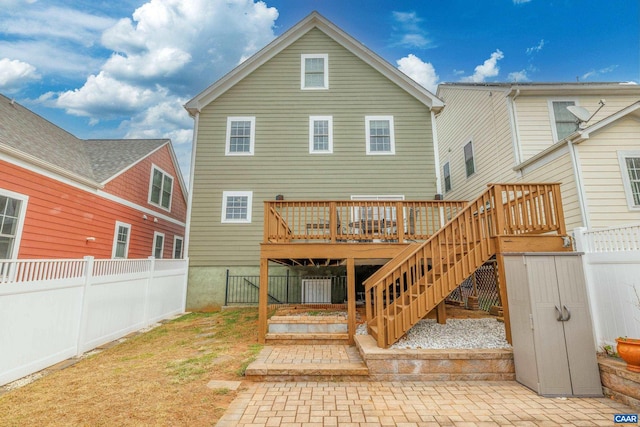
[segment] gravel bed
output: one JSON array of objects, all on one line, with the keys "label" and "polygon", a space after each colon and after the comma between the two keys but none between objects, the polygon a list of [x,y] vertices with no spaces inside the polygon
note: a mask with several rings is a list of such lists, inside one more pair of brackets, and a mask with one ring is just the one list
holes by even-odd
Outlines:
[{"label": "gravel bed", "polygon": [[[484,319],[447,319],[446,325],[440,325],[433,319],[422,320],[409,330],[407,335],[389,348],[396,349],[478,349],[511,348],[505,338],[505,331],[504,324],[492,318]],[[366,325],[360,324],[357,330],[358,335],[367,335]]]}]

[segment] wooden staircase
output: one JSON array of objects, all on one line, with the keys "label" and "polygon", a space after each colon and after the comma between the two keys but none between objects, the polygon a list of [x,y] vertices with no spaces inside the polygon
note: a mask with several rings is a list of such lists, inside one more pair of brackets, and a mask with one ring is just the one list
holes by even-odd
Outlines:
[{"label": "wooden staircase", "polygon": [[559,184],[491,184],[483,194],[460,211],[427,241],[410,245],[365,281],[365,295],[366,315],[369,332],[376,340],[379,347],[386,348],[397,341],[414,325],[436,307],[471,274],[498,252],[497,237],[547,234],[545,233],[565,234]]}]

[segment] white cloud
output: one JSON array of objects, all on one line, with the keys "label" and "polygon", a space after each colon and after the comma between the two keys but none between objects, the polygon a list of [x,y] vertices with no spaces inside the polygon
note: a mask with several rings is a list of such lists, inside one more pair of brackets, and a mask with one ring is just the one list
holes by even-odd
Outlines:
[{"label": "white cloud", "polygon": [[613,65],[597,70],[592,70],[582,75],[581,80],[587,80],[593,77],[597,77],[603,74],[606,74],[611,72],[615,70],[618,66],[619,65]]},{"label": "white cloud", "polygon": [[513,82],[525,82],[530,81],[530,80],[527,74],[526,70],[520,70],[522,71],[512,72],[508,74],[508,81]]},{"label": "white cloud", "polygon": [[530,55],[534,53],[540,52],[543,48],[545,44],[544,38],[543,40],[542,38],[539,43],[535,46],[527,48],[526,50],[526,54],[529,55]]},{"label": "white cloud", "polygon": [[397,63],[399,70],[406,74],[418,83],[430,91],[435,93],[439,78],[432,64],[428,62],[424,62],[419,58],[412,54],[407,55],[409,56],[399,59]]},{"label": "white cloud", "polygon": [[414,12],[401,12],[396,11],[392,12],[393,18],[396,23],[393,36],[395,40],[394,45],[412,48],[420,48],[422,49],[431,47],[432,41],[427,37],[426,33],[421,24],[423,20]]},{"label": "white cloud", "polygon": [[472,82],[476,83],[483,82],[488,78],[497,76],[499,73],[498,61],[504,58],[503,52],[498,49],[492,53],[490,57],[481,65],[476,66],[474,74],[471,76],[464,77],[461,81],[466,82]]},{"label": "white cloud", "polygon": [[36,80],[40,77],[37,73],[36,69],[33,65],[17,60],[13,60],[6,58],[0,58],[0,90],[9,91],[29,81]]}]

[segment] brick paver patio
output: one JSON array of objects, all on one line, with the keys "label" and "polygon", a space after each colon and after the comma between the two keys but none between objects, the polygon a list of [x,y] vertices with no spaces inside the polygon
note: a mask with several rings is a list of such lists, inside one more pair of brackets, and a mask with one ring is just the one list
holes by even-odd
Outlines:
[{"label": "brick paver patio", "polygon": [[361,382],[295,382],[277,383],[273,382],[249,384],[247,389],[238,396],[218,423],[218,427],[233,426],[277,426],[281,427],[342,426],[512,426],[613,426],[613,413],[637,413],[630,408],[607,398],[547,398],[541,397],[518,383],[510,381],[490,382]]}]

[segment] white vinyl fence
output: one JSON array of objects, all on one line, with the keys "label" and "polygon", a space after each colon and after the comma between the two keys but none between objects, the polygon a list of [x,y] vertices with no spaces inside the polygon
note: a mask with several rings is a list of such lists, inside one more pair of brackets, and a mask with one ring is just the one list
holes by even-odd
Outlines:
[{"label": "white vinyl fence", "polygon": [[86,257],[78,260],[0,260],[0,385],[5,384],[148,326],[158,321],[185,312],[188,260],[140,259],[126,260],[96,259]]},{"label": "white vinyl fence", "polygon": [[590,230],[579,228],[575,230],[576,249],[584,254],[584,268],[593,319],[596,342],[598,346],[611,345],[615,348],[615,339],[621,336],[640,338],[640,225],[629,226]]}]

